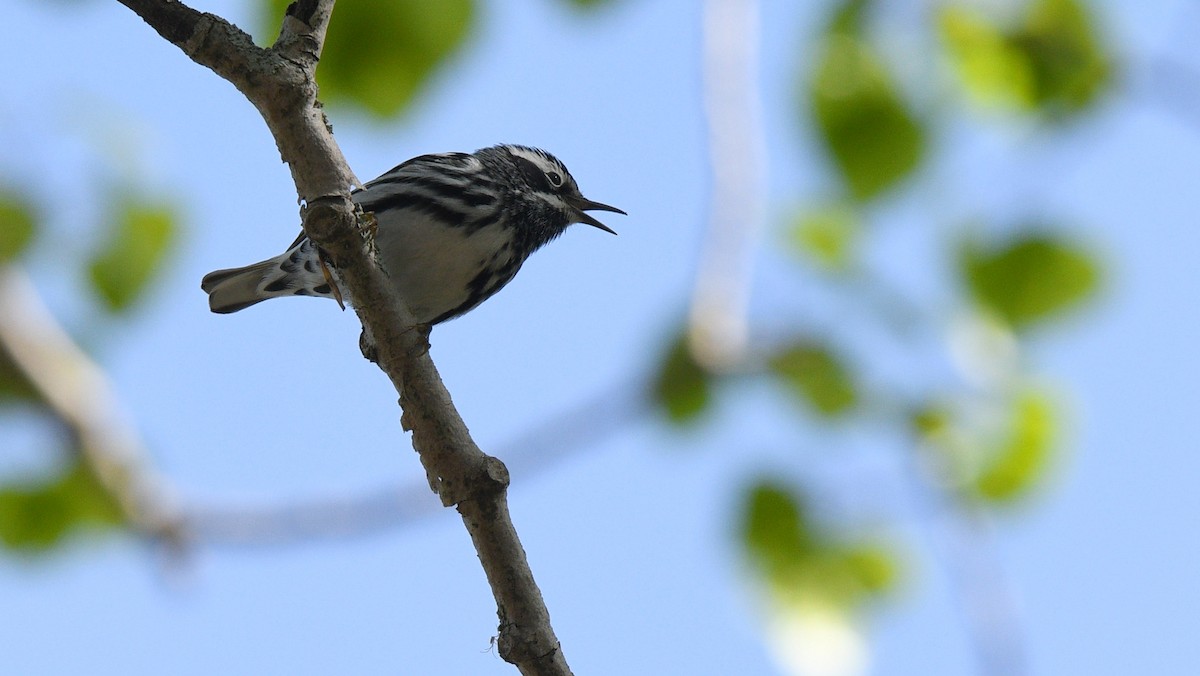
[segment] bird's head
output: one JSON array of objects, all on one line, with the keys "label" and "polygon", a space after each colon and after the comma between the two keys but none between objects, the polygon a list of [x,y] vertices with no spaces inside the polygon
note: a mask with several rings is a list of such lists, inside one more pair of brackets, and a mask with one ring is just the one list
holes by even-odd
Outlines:
[{"label": "bird's head", "polygon": [[531,198],[544,202],[546,206],[566,218],[566,225],[573,223],[584,223],[613,234],[614,231],[586,212],[594,210],[607,211],[626,215],[623,210],[606,204],[590,200],[583,196],[575,180],[562,162],[545,150],[517,145],[502,145],[494,148],[505,155],[515,168],[520,179],[527,184]]}]

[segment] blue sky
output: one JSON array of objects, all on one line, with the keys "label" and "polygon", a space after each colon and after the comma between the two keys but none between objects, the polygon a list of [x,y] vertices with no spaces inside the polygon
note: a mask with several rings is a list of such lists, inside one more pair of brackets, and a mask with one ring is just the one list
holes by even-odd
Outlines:
[{"label": "blue sky", "polygon": [[[501,141],[543,146],[565,160],[589,197],[623,207],[631,216],[606,219],[620,237],[577,227],[532,259],[512,286],[471,314],[435,330],[433,356],[480,446],[513,460],[512,512],[571,665],[580,674],[770,674],[778,669],[762,639],[762,619],[730,533],[739,487],[762,472],[819,479],[822,433],[783,423],[771,391],[746,384],[700,430],[681,435],[648,417],[616,417],[605,439],[543,468],[521,460],[512,442],[534,425],[619,386],[649,367],[684,312],[709,199],[700,95],[698,3],[627,0],[589,19],[548,0],[488,3],[474,40],[402,124],[377,125],[334,110],[338,140],[362,180],[418,153],[472,149]],[[131,324],[100,329],[82,337],[104,363],[164,474],[187,500],[254,505],[422,481],[419,465],[399,427],[394,393],[385,378],[358,355],[355,317],[318,300],[275,301],[232,316],[210,315],[197,281],[209,270],[252,262],[281,251],[298,229],[294,189],[259,116],[231,86],[186,59],[128,11],[111,3],[18,2],[0,28],[0,172],[41,199],[54,231],[31,261],[36,280],[69,328],[95,318],[77,298],[78,281],[51,262],[87,250],[102,184],[126,176],[182,199],[188,231],[174,264]],[[934,174],[956,178],[954,195],[928,188],[900,201],[872,256],[888,257],[901,279],[919,285],[927,274],[907,221],[931,199],[948,221],[981,210],[1001,221],[1039,212],[1065,218],[1103,254],[1111,269],[1104,293],[1085,313],[1036,337],[1026,357],[1070,402],[1069,450],[1034,500],[989,520],[993,560],[1005,573],[1035,674],[1193,673],[1200,668],[1197,520],[1200,509],[1196,381],[1200,381],[1195,178],[1200,172],[1200,126],[1132,86],[1071,132],[1048,140],[1017,124],[952,128]],[[513,674],[489,647],[496,611],[471,546],[454,512],[435,513],[369,538],[278,547],[200,549],[183,567],[169,567],[140,543],[124,539],[87,540],[44,560],[0,559],[0,662],[8,673]],[[975,664],[943,550],[894,449],[854,443],[847,475],[862,478],[851,509],[885,508],[909,557],[909,578],[895,598],[868,618],[874,674],[970,674]],[[814,143],[788,117],[800,41],[818,17],[795,3],[766,2],[763,11],[763,80],[772,214],[822,193]],[[1103,3],[1105,24],[1140,85],[1146,64],[1160,57],[1200,64],[1175,25],[1198,18],[1182,2]],[[33,471],[47,463],[34,434],[5,418],[14,451],[0,454],[0,471]],[[767,249],[752,307],[769,315],[790,267]],[[240,2],[213,2],[202,7],[250,26]]]}]

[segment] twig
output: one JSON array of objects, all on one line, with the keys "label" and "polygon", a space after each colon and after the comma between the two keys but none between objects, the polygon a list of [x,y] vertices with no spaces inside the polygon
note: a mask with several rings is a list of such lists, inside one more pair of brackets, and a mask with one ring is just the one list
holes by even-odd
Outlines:
[{"label": "twig", "polygon": [[981,511],[956,494],[949,482],[950,473],[936,454],[917,449],[908,465],[911,482],[922,507],[931,521],[931,534],[935,539],[934,548],[939,549],[951,583],[957,590],[969,642],[974,651],[980,673],[989,676],[1018,676],[1029,673],[1028,656],[1011,587],[994,546],[990,525]]},{"label": "twig", "polygon": [[499,619],[498,653],[526,674],[567,674],[571,673],[549,621],[549,615],[509,515],[506,498],[509,474],[502,462],[483,453],[472,441],[428,355],[427,332],[416,329],[411,315],[370,255],[348,190],[356,181],[337,145],[317,99],[315,72],[334,0],[299,0],[289,6],[279,38],[269,50],[255,46],[249,36],[223,19],[170,0],[120,0],[195,62],[210,68],[237,87],[262,114],[293,177],[302,205],[304,230],[337,267],[353,298],[367,343],[373,345],[375,361],[389,377],[400,396],[404,426],[413,432],[413,441],[431,485],[446,506],[455,505],[471,537],[497,603]]}]

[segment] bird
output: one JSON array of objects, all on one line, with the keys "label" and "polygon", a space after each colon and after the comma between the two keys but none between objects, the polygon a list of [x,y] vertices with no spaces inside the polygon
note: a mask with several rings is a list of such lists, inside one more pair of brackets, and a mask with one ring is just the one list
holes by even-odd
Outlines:
[{"label": "bird", "polygon": [[[616,235],[614,231],[586,212],[598,210],[628,215],[621,209],[585,198],[564,164],[547,151],[523,145],[499,144],[470,153],[458,152],[420,155],[400,164],[351,193],[351,199],[363,212],[372,213],[376,222],[375,243],[379,262],[418,325],[434,325],[460,316],[487,300],[512,280],[531,254],[562,234],[570,224],[583,223]],[[247,266],[213,271],[202,278],[201,289],[207,293],[211,312],[224,314],[236,312],[268,299],[289,296],[316,296],[354,303],[347,289],[318,247],[303,232],[283,254]]]}]

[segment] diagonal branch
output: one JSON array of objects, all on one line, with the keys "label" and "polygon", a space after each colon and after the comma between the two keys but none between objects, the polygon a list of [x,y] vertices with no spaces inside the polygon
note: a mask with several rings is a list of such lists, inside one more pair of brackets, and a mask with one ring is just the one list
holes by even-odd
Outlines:
[{"label": "diagonal branch", "polygon": [[79,439],[82,457],[109,495],[113,496],[127,522],[140,534],[179,544],[185,537],[181,511],[171,498],[164,482],[151,470],[142,441],[122,411],[112,386],[103,372],[78,346],[55,320],[21,267],[11,264],[0,268],[0,345],[55,413]]},{"label": "diagonal branch", "polygon": [[119,0],[190,57],[235,85],[262,114],[297,185],[306,233],[332,259],[353,297],[366,342],[374,347],[375,361],[391,380],[400,396],[404,426],[412,432],[412,440],[432,486],[444,504],[457,507],[475,547],[496,600],[500,622],[498,641],[499,654],[526,674],[570,674],[509,513],[505,496],[509,479],[504,463],[483,453],[473,442],[429,356],[426,330],[415,329],[413,319],[370,254],[370,219],[360,219],[350,199],[349,187],[357,182],[334,139],[317,98],[315,71],[334,0],[299,0],[289,6],[278,41],[269,49],[257,48],[245,33],[215,15],[200,13],[174,0]]}]

